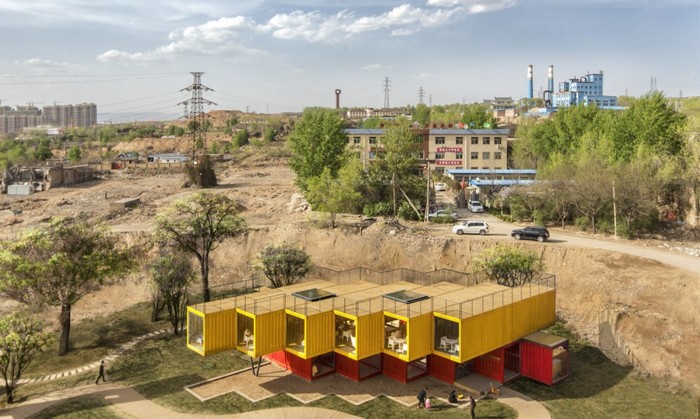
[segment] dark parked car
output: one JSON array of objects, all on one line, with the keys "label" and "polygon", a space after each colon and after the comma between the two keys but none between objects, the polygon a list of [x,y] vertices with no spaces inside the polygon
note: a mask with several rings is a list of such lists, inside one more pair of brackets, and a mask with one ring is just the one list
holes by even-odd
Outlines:
[{"label": "dark parked car", "polygon": [[512,230],[511,235],[513,237],[517,240],[523,239],[527,239],[536,240],[542,242],[549,239],[550,235],[547,229],[543,227],[532,226],[520,229],[516,229]]}]

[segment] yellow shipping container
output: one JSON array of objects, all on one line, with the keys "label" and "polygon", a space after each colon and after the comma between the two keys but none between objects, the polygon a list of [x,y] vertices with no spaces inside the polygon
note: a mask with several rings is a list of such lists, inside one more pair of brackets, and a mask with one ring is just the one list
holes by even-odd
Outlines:
[{"label": "yellow shipping container", "polygon": [[[253,334],[248,337],[243,337],[243,331],[237,329],[237,335],[240,336],[237,349],[253,357],[260,357],[279,350],[284,347],[285,337],[285,314],[283,310],[274,311],[256,315],[247,312],[241,309],[237,309],[237,313],[252,320],[252,327],[247,327]],[[239,321],[240,327],[244,327],[241,321]]]},{"label": "yellow shipping container", "polygon": [[334,351],[335,322],[333,310],[309,316],[297,315],[303,317],[305,321],[304,333],[305,345],[303,354],[296,352],[295,353],[304,359],[308,359],[330,352]]},{"label": "yellow shipping container", "polygon": [[433,326],[434,322],[432,313],[427,313],[407,320],[407,340],[408,348],[406,361],[410,362],[424,357],[431,353],[433,348]]},{"label": "yellow shipping container", "polygon": [[371,314],[359,317],[357,321],[358,323],[357,357],[353,359],[360,360],[381,353],[384,345],[383,312],[377,312]]},{"label": "yellow shipping container", "polygon": [[235,309],[210,312],[206,314],[190,306],[187,309],[187,347],[203,356],[210,355],[235,348],[236,313]]}]

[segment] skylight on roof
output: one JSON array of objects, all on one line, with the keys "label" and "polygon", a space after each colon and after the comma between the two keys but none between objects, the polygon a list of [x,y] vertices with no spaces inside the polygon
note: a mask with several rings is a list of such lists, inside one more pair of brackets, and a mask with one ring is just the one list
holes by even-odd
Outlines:
[{"label": "skylight on roof", "polygon": [[315,288],[311,288],[313,289],[309,289],[292,293],[293,296],[297,297],[306,301],[318,301],[330,298],[336,297],[336,294],[321,289]]},{"label": "skylight on roof", "polygon": [[401,290],[395,292],[389,293],[384,295],[384,297],[389,299],[407,304],[409,304],[430,298],[428,295],[422,294],[407,290]]}]

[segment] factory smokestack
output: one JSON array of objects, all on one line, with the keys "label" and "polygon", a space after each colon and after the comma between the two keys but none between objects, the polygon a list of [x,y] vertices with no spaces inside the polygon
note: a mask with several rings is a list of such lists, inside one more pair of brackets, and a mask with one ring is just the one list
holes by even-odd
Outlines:
[{"label": "factory smokestack", "polygon": [[340,89],[336,89],[335,91],[336,99],[336,109],[339,109],[340,107],[340,97],[341,91]]},{"label": "factory smokestack", "polygon": [[548,89],[550,92],[554,92],[554,82],[553,69],[553,65],[550,65],[548,68]]},{"label": "factory smokestack", "polygon": [[528,99],[533,99],[533,65],[528,65],[528,70],[527,74],[528,82]]}]

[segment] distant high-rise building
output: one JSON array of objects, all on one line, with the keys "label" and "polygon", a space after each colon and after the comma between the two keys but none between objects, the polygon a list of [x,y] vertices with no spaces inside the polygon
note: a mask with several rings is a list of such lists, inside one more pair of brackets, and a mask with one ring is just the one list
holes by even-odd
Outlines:
[{"label": "distant high-rise building", "polygon": [[95,103],[83,103],[75,105],[54,105],[46,106],[41,110],[33,105],[23,106],[17,106],[15,110],[8,106],[4,106],[0,107],[0,135],[6,135],[10,133],[21,133],[24,128],[32,128],[42,125],[46,125],[54,127],[90,127],[97,124],[97,112]]}]

